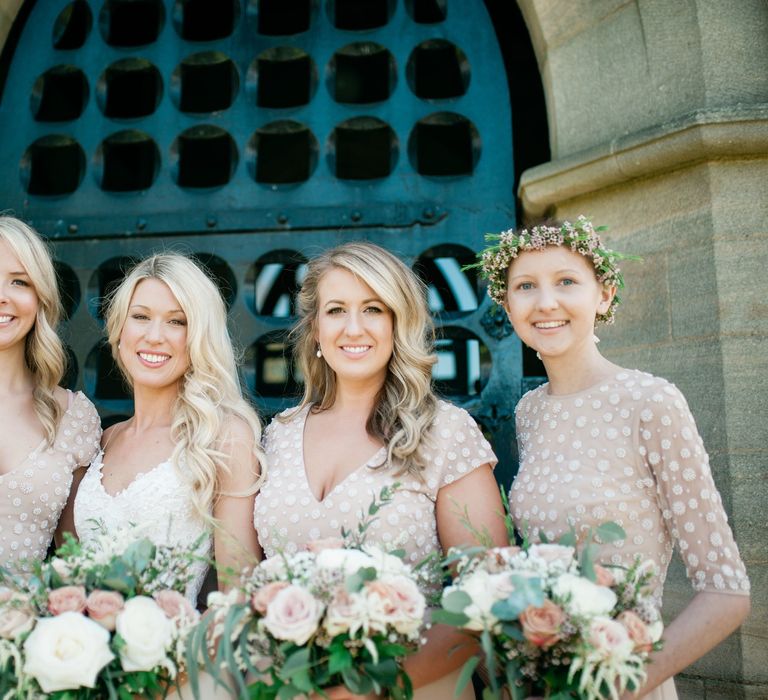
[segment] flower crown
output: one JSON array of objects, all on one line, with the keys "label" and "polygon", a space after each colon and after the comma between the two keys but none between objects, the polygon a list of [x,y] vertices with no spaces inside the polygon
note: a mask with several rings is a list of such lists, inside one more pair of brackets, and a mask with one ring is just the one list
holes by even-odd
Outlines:
[{"label": "flower crown", "polygon": [[[618,261],[628,259],[640,259],[604,248],[597,232],[605,230],[604,226],[596,229],[584,215],[578,217],[575,225],[567,221],[558,226],[542,225],[516,231],[511,229],[499,234],[486,234],[485,239],[493,244],[477,255],[479,261],[463,269],[477,269],[481,277],[488,280],[488,295],[499,305],[504,305],[507,288],[507,271],[512,261],[523,251],[542,250],[548,246],[568,246],[574,251],[592,260],[599,283],[607,287],[614,287],[618,290],[624,287],[623,275],[617,265]],[[617,292],[605,314],[597,314],[597,321],[608,324],[613,323],[616,308],[621,302]]]}]

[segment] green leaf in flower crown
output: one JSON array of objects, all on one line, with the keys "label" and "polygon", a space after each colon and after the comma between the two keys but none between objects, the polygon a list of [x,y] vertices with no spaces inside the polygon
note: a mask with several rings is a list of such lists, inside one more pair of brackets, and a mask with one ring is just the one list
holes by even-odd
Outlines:
[{"label": "green leaf in flower crown", "polygon": [[147,568],[154,557],[156,552],[156,547],[149,539],[141,539],[129,545],[123,554],[123,560],[132,568],[135,573],[141,573]]},{"label": "green leaf in flower crown", "polygon": [[626,537],[626,533],[622,527],[615,522],[611,521],[604,523],[597,527],[596,535],[603,544],[625,539]]},{"label": "green leaf in flower crown", "polygon": [[466,592],[459,590],[455,590],[443,596],[442,603],[444,609],[450,612],[459,613],[463,613],[466,607],[472,603],[471,597]]}]

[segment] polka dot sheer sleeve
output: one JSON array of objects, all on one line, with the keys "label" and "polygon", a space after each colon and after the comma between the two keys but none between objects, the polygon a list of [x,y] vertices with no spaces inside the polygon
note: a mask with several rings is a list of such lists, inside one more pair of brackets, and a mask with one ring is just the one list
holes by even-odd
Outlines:
[{"label": "polka dot sheer sleeve", "polygon": [[721,498],[713,479],[707,454],[686,400],[677,388],[663,380],[655,380],[639,408],[637,438],[637,450],[653,474],[665,524],[680,552],[694,589],[727,593],[744,594],[749,591],[749,581],[723,507]]}]

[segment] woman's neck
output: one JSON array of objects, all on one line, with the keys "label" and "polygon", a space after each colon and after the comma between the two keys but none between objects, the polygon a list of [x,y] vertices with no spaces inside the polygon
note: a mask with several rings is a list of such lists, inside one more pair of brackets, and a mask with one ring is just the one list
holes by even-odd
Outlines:
[{"label": "woman's neck", "polygon": [[381,386],[369,384],[357,384],[337,383],[336,392],[333,405],[330,410],[340,415],[353,415],[361,417],[365,417],[366,421],[374,406],[377,397],[381,389]]},{"label": "woman's neck", "polygon": [[543,358],[549,383],[549,394],[560,395],[576,393],[597,383],[621,369],[602,355],[593,344],[592,346],[579,353],[572,353],[562,356]]},{"label": "woman's neck", "polygon": [[138,433],[142,430],[170,426],[173,420],[173,411],[178,395],[178,387],[170,387],[158,390],[134,386],[134,415],[132,421],[133,427]]},{"label": "woman's neck", "polygon": [[26,364],[24,353],[24,345],[20,343],[0,352],[0,395],[6,396],[22,394],[31,392],[34,387],[34,379],[33,374]]}]

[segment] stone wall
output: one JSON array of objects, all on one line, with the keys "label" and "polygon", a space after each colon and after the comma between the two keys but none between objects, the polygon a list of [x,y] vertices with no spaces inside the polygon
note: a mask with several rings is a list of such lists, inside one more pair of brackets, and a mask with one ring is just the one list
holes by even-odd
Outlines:
[{"label": "stone wall", "polygon": [[[768,530],[764,504],[768,501],[768,300],[768,96],[768,3],[748,0],[735,4],[711,1],[519,0],[533,39],[547,97],[553,161],[523,173],[520,190],[525,217],[589,215],[595,222],[608,225],[611,246],[643,256],[645,262],[624,264],[628,286],[616,326],[602,332],[606,354],[620,364],[650,371],[674,381],[687,396],[711,456],[712,467],[753,584],[753,611],[743,628],[677,678],[681,698],[768,698]],[[692,595],[680,563],[674,562],[665,594],[665,616],[669,619],[683,608]]]}]

